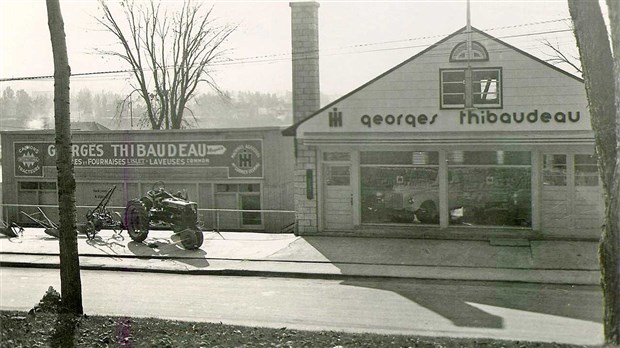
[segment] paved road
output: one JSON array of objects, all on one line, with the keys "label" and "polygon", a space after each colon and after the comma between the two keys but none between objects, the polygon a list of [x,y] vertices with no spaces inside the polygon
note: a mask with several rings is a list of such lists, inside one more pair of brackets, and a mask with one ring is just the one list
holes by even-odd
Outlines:
[{"label": "paved road", "polygon": [[[186,275],[97,271],[82,271],[84,307],[87,314],[145,316],[257,326],[339,330],[354,332],[366,332],[444,336],[476,337],[583,344],[600,344],[603,340],[600,319],[602,309],[600,289],[592,286],[567,286],[532,284],[404,280],[330,280]],[[40,299],[50,284],[60,290],[58,270],[18,268],[0,268],[0,309],[29,310]]]}]

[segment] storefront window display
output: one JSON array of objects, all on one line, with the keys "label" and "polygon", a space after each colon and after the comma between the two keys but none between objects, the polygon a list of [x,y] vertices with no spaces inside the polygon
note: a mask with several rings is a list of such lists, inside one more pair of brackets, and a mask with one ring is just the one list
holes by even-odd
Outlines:
[{"label": "storefront window display", "polygon": [[438,176],[438,152],[400,151],[374,151],[361,153],[361,180],[362,210],[361,215],[362,223],[391,223],[408,224],[417,223],[438,224],[439,191]]},{"label": "storefront window display", "polygon": [[448,187],[450,218],[450,223],[464,225],[509,226],[531,227],[531,157],[530,152],[496,151],[455,151],[448,154],[449,169],[448,174]]}]

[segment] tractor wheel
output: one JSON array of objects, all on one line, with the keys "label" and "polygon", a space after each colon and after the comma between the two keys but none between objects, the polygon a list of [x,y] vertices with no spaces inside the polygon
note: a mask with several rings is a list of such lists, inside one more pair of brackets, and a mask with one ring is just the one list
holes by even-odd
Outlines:
[{"label": "tractor wheel", "polygon": [[143,242],[147,238],[149,230],[149,224],[148,213],[143,203],[138,200],[133,200],[128,203],[125,212],[125,225],[129,235],[134,241],[139,242]]},{"label": "tractor wheel", "polygon": [[178,234],[181,240],[181,243],[185,249],[190,250],[194,250],[199,248],[203,243],[204,239],[203,232],[199,229],[188,228],[179,232]]}]

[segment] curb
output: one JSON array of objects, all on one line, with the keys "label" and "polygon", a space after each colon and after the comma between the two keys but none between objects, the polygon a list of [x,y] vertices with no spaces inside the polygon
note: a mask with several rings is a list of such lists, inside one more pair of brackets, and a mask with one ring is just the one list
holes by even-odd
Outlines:
[{"label": "curb", "polygon": [[[479,281],[525,283],[563,284],[570,285],[600,285],[600,273],[596,271],[517,269],[446,267],[426,266],[380,265],[283,261],[205,259],[206,265],[198,266],[183,263],[183,261],[190,261],[199,259],[170,259],[132,258],[131,262],[99,256],[91,257],[80,255],[80,270],[126,272],[226,276],[245,276],[335,280],[358,279],[386,279]],[[59,269],[58,255],[16,255],[0,254],[0,267]],[[166,260],[172,261],[165,265],[160,262]]]}]

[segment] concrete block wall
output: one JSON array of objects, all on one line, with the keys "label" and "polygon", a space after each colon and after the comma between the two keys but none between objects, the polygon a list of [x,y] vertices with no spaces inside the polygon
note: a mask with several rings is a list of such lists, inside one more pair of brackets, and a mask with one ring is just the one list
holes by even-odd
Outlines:
[{"label": "concrete block wall", "polygon": [[[298,144],[294,178],[294,187],[295,205],[297,226],[296,230],[298,234],[306,234],[318,232],[317,206],[318,192],[317,167],[316,150],[312,147]],[[312,199],[307,199],[307,191],[306,172],[309,168],[313,171],[313,190],[314,194]]]}]

